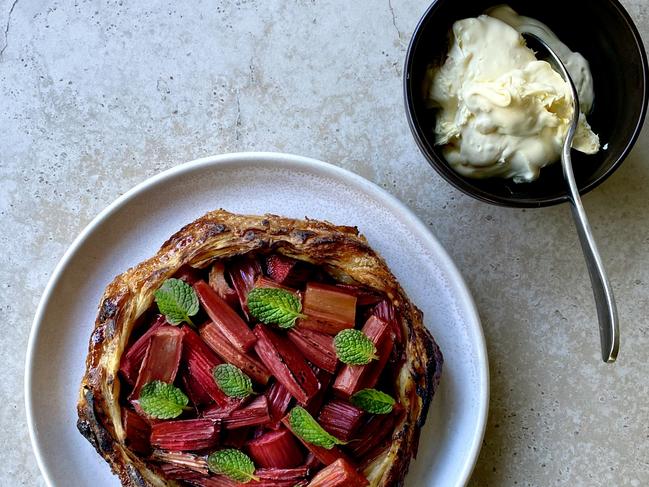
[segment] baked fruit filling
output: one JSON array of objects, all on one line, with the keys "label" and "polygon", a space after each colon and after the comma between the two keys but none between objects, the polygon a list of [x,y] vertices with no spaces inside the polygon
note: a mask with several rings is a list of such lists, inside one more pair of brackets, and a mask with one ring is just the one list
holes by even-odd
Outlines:
[{"label": "baked fruit filling", "polygon": [[[421,323],[421,314],[409,302],[386,267],[374,277],[387,279],[384,287],[355,279],[329,264],[333,257],[313,258],[314,253],[299,254],[284,239],[282,247],[265,244],[244,252],[222,253],[217,257],[176,260],[176,268],[160,266],[181,250],[194,256],[207,242],[192,228],[199,220],[167,241],[156,257],[142,264],[147,271],[134,279],[138,266],[121,276],[107,289],[93,335],[79,405],[79,429],[108,461],[124,485],[340,487],[400,485],[417,446],[418,436],[441,371],[441,353]],[[220,211],[203,216],[201,229],[213,229],[214,220],[234,238],[249,242],[251,222],[272,229],[271,221],[281,226],[303,224],[326,235],[325,245],[344,235],[349,241],[336,257],[345,256],[351,241],[384,267],[355,230],[323,223],[266,217],[244,217]],[[358,259],[364,255],[356,250],[350,258]]]}]

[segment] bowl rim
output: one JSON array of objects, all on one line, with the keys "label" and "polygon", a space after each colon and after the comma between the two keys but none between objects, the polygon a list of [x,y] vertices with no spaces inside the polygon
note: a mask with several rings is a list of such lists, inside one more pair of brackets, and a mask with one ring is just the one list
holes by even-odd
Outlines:
[{"label": "bowl rim", "polygon": [[[469,187],[467,182],[449,166],[447,162],[429,150],[429,144],[426,139],[426,135],[415,117],[415,104],[410,82],[413,64],[414,51],[420,39],[424,25],[439,6],[442,0],[434,0],[420,18],[412,34],[406,53],[403,73],[403,90],[406,115],[411,132],[420,151],[429,163],[443,179],[462,192],[480,201],[500,206],[519,208],[536,208],[552,206],[569,201],[568,193],[559,196],[540,198],[535,201],[530,199],[513,197],[502,197],[476,187]],[[589,183],[579,187],[579,193],[583,195],[591,191],[605,181],[619,168],[631,151],[641,132],[646,117],[649,100],[649,65],[646,51],[640,34],[629,13],[618,0],[605,0],[617,10],[634,40],[635,48],[639,55],[641,64],[641,78],[642,94],[640,104],[640,112],[632,132],[614,163],[595,179]]]}]

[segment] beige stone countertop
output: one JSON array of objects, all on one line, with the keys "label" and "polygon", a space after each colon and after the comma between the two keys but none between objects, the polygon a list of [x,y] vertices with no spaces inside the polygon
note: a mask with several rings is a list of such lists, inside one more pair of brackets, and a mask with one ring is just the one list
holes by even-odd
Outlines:
[{"label": "beige stone countertop", "polygon": [[[402,67],[409,37],[430,0],[391,0],[356,2],[330,0],[134,1],[70,1],[0,0],[0,232],[2,255],[0,286],[2,377],[0,384],[0,485],[44,485],[29,443],[25,416],[23,386],[25,351],[35,309],[53,268],[77,234],[103,208],[134,185],[167,168],[202,156],[237,151],[281,151],[314,157],[347,168],[379,184],[405,202],[430,228],[457,263],[478,303],[490,359],[491,403],[485,439],[471,486],[649,486],[649,218],[649,126],[645,128],[630,157],[614,175],[584,200],[617,297],[622,329],[620,360],[613,366],[601,362],[590,283],[567,205],[537,210],[508,209],[483,204],[451,188],[426,164],[407,127],[402,98]],[[649,41],[649,1],[623,0],[645,39]]]}]

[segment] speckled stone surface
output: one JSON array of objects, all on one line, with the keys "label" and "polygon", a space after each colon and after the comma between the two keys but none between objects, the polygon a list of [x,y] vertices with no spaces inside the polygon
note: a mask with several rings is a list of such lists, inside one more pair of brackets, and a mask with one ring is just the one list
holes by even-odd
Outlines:
[{"label": "speckled stone surface", "polygon": [[[118,1],[39,2],[34,0],[0,0],[0,240],[2,248],[0,307],[4,321],[0,343],[4,375],[0,383],[0,485],[44,485],[30,448],[23,406],[23,381],[25,350],[33,314],[51,271],[77,233],[104,207],[136,183],[179,163],[210,154],[249,150],[285,151],[314,157],[346,167],[381,185],[411,207],[430,227],[455,260],[475,296],[483,322],[491,364],[491,410],[484,444],[471,486],[649,485],[649,320],[649,217],[646,193],[649,182],[649,132],[646,128],[629,159],[611,179],[584,199],[618,299],[623,338],[619,363],[610,367],[600,362],[594,308],[586,272],[567,206],[538,210],[513,210],[484,205],[453,190],[429,168],[415,146],[406,123],[401,96],[402,65],[409,36],[428,1],[349,2],[329,0],[246,0],[210,2]],[[649,40],[649,3],[645,0],[624,0],[645,39]]]}]

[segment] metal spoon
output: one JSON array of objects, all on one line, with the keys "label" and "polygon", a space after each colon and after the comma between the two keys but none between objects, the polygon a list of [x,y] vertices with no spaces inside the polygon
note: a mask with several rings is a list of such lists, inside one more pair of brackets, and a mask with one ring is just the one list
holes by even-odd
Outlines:
[{"label": "metal spoon", "polygon": [[587,265],[593,290],[598,316],[602,354],[603,361],[610,364],[616,360],[619,348],[619,325],[616,305],[613,293],[592,233],[579,193],[572,168],[571,153],[572,143],[577,129],[580,113],[578,94],[574,83],[562,61],[543,39],[530,32],[524,32],[523,35],[531,37],[548,52],[554,69],[559,72],[570,87],[573,101],[573,113],[570,126],[563,147],[561,158],[564,177],[569,187],[569,198],[573,217]]}]

